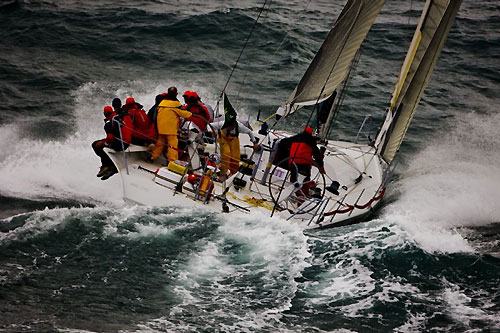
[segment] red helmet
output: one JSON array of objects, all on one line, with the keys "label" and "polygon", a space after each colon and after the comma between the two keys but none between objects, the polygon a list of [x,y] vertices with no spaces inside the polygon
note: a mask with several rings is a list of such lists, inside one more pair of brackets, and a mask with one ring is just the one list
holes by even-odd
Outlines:
[{"label": "red helmet", "polygon": [[189,91],[185,91],[183,95],[181,96],[188,98],[193,95],[191,94],[194,92]]},{"label": "red helmet", "polygon": [[126,104],[131,104],[135,103],[135,101],[133,97],[128,97],[126,100]]},{"label": "red helmet", "polygon": [[192,91],[194,92],[191,92],[191,96],[197,100],[201,99],[200,98],[199,96],[196,92]]},{"label": "red helmet", "polygon": [[112,106],[105,106],[103,111],[105,118],[105,120],[110,120],[113,114],[113,110]]},{"label": "red helmet", "polygon": [[308,126],[306,126],[304,130],[304,133],[311,135],[312,135],[313,131],[312,127]]}]

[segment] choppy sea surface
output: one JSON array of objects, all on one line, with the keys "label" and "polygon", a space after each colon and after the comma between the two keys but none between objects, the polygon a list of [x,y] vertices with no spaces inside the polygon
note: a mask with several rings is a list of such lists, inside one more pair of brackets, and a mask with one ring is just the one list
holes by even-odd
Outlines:
[{"label": "choppy sea surface", "polygon": [[[383,206],[368,222],[341,228],[305,232],[284,220],[258,215],[225,215],[204,209],[128,207],[122,202],[119,176],[104,182],[95,177],[99,163],[89,144],[103,135],[102,108],[114,98],[132,96],[149,109],[156,95],[174,84],[180,91],[196,90],[204,101],[214,106],[261,8],[263,1],[83,0],[1,0],[0,5],[0,257],[0,332],[410,332],[421,331],[500,332],[500,60],[500,3],[495,0],[464,1],[398,157],[398,166]],[[258,109],[268,116],[288,97],[344,5],[344,1],[275,1],[269,0],[227,89],[240,115],[255,119]],[[365,115],[373,115],[373,131],[381,122],[423,2],[396,0],[387,3],[370,32],[340,116],[332,132],[332,138],[353,139]],[[288,129],[299,131],[309,115],[298,113],[287,123]]]}]

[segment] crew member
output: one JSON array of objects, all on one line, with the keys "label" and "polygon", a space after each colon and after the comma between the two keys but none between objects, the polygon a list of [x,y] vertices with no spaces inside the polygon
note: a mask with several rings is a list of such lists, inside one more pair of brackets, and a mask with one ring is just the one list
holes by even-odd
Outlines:
[{"label": "crew member", "polygon": [[132,143],[138,145],[148,145],[155,142],[157,136],[155,128],[153,124],[149,118],[144,110],[142,105],[136,102],[133,97],[128,97],[125,104],[122,108],[123,112],[127,112],[131,118],[133,123],[132,138]]},{"label": "crew member", "polygon": [[[97,177],[101,177],[109,170],[113,167],[113,163],[107,154],[103,150],[106,145],[106,138],[97,140],[92,143],[92,147],[96,155],[100,157],[101,161],[101,165],[98,174],[97,172]],[[107,124],[111,122],[112,119],[116,114],[111,106],[104,106],[104,120],[105,124],[104,129],[107,130]]]},{"label": "crew member", "polygon": [[198,97],[199,104],[207,108],[209,116],[209,123],[210,123],[214,121],[214,111],[212,107],[208,104],[202,102],[201,100],[202,99]]},{"label": "crew member", "polygon": [[[316,140],[312,135],[313,129],[308,125],[303,132],[291,137],[283,139],[280,142],[278,148],[282,153],[288,150],[288,167],[291,173],[290,181],[295,182],[297,179],[297,174],[296,169],[302,175],[306,176],[305,181],[309,180],[311,176],[311,171],[313,160],[317,163],[320,173],[325,174],[323,159],[323,156],[316,144]],[[296,168],[292,165],[295,164]]]},{"label": "crew member", "polygon": [[178,158],[178,140],[177,136],[180,125],[180,118],[187,118],[191,117],[192,113],[181,108],[182,104],[177,99],[177,87],[170,87],[164,99],[160,103],[158,107],[157,121],[158,135],[158,139],[155,146],[152,151],[152,155],[150,158],[150,162],[154,161],[163,152],[165,144],[167,145],[167,157],[168,161],[176,161]]},{"label": "crew member", "polygon": [[158,107],[161,102],[165,97],[168,94],[165,92],[161,94],[158,94],[155,98],[155,103],[149,110],[147,114],[151,121],[154,125],[157,132],[156,122],[157,124],[157,115]]},{"label": "crew member", "polygon": [[227,171],[229,168],[230,175],[236,173],[238,169],[240,161],[240,148],[239,133],[248,134],[252,142],[254,150],[258,150],[259,146],[258,141],[255,137],[250,129],[238,121],[237,121],[235,115],[234,118],[221,121],[212,123],[211,126],[214,130],[217,130],[218,134],[222,160],[221,171],[222,178],[227,177]]},{"label": "crew member", "polygon": [[93,142],[92,147],[94,151],[101,159],[101,167],[97,175],[99,177],[103,180],[107,179],[118,172],[108,155],[104,152],[104,148],[107,147],[115,150],[116,151],[122,151],[123,149],[127,149],[131,140],[131,135],[132,121],[128,115],[122,112],[116,113],[111,106],[106,106],[104,109],[105,122],[104,129],[106,133],[106,138]]},{"label": "crew member", "polygon": [[210,120],[210,115],[209,111],[206,106],[202,105],[199,101],[200,99],[197,93],[190,91],[186,91],[183,95],[186,104],[182,108],[190,112],[194,115],[185,120],[190,121],[194,123],[199,129],[202,132],[206,130],[207,124]]},{"label": "crew member", "polygon": [[112,101],[112,106],[116,115],[118,113],[121,111],[122,103],[120,99],[118,98],[114,98]]}]

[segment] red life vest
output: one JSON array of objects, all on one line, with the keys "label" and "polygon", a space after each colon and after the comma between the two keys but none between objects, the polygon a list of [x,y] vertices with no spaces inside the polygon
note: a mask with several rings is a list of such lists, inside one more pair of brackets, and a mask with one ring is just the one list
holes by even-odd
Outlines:
[{"label": "red life vest", "polygon": [[122,138],[124,143],[130,144],[132,140],[132,136],[133,122],[131,118],[128,114],[120,114],[116,116],[109,122],[110,126],[109,130],[106,130],[107,134],[106,139],[105,138],[107,144],[111,144],[115,138],[118,139]]},{"label": "red life vest", "polygon": [[199,127],[201,131],[205,131],[207,126],[207,122],[208,122],[210,118],[210,114],[206,106],[197,103],[195,104],[187,104],[183,106],[184,109],[189,111],[195,115],[188,118],[187,121],[191,121]]},{"label": "red life vest", "polygon": [[289,165],[293,162],[292,161],[296,164],[306,164],[310,166],[312,166],[312,157],[313,149],[307,144],[303,142],[293,142],[291,145]]}]

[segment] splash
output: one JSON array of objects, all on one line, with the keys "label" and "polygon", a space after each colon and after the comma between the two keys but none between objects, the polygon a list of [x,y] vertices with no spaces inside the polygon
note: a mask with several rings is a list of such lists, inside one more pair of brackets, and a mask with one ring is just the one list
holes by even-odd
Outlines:
[{"label": "splash", "polygon": [[410,236],[426,250],[451,252],[472,251],[466,239],[458,232],[456,228],[482,226],[500,221],[500,207],[497,200],[500,195],[500,152],[498,148],[500,141],[497,132],[500,125],[500,115],[487,116],[472,113],[463,116],[457,121],[449,133],[430,141],[426,148],[409,161],[407,169],[402,172],[404,177],[396,185],[400,195],[397,201],[386,208],[384,219],[400,224],[410,232]]}]

